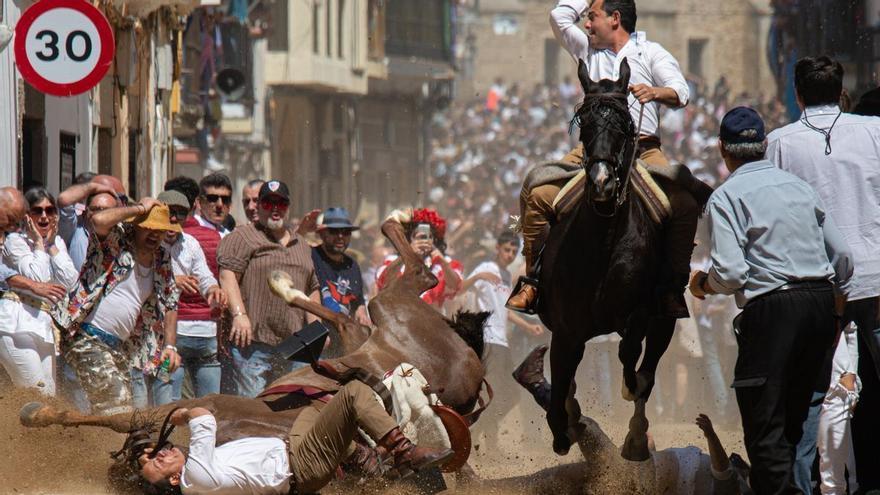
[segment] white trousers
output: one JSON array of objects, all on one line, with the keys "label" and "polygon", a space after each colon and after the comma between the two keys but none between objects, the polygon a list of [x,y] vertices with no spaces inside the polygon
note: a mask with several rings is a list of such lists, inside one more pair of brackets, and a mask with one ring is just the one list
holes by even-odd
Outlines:
[{"label": "white trousers", "polygon": [[45,395],[54,396],[56,392],[55,373],[55,346],[32,333],[27,332],[11,333],[0,332],[0,361],[15,386],[25,388],[36,388]]},{"label": "white trousers", "polygon": [[852,412],[857,402],[861,384],[856,377],[856,389],[852,391],[846,389],[840,382],[841,375],[845,373],[856,374],[858,359],[857,337],[854,327],[849,327],[842,333],[834,355],[830,386],[820,410],[817,441],[819,460],[821,493],[825,495],[847,495],[847,481],[844,473],[848,469],[850,488],[853,492],[857,489],[855,460],[852,447],[851,426]]}]

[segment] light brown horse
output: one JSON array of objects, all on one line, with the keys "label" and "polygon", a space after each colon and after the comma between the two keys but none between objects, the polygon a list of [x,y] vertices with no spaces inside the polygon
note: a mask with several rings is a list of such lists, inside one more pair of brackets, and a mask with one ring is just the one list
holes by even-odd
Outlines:
[{"label": "light brown horse", "polygon": [[[479,354],[482,350],[482,326],[488,314],[461,315],[454,321],[446,318],[420,299],[420,294],[436,285],[437,280],[424,265],[406,240],[401,222],[409,222],[408,213],[397,211],[382,224],[382,232],[392,243],[405,263],[405,274],[393,280],[369,305],[370,314],[377,327],[374,331],[303,297],[290,286],[290,279],[283,274],[274,274],[270,283],[277,294],[285,299],[288,304],[299,307],[322,318],[336,327],[340,336],[344,356],[326,361],[339,371],[356,366],[379,376],[403,362],[410,363],[420,370],[443,403],[462,413],[469,412],[477,401],[484,373]],[[285,438],[301,409],[311,401],[300,394],[279,393],[255,399],[223,395],[211,395],[197,399],[181,401],[138,413],[142,416],[160,419],[174,407],[205,407],[213,413],[218,423],[217,444],[245,437],[256,436]],[[137,420],[129,413],[106,416],[92,416],[57,409],[38,403],[29,403],[20,412],[21,423],[29,427],[42,427],[52,425],[105,427],[121,433],[130,432]],[[299,385],[332,392],[340,387],[334,380],[317,374],[310,368],[302,368],[286,375],[269,386],[268,391],[280,385]]]}]

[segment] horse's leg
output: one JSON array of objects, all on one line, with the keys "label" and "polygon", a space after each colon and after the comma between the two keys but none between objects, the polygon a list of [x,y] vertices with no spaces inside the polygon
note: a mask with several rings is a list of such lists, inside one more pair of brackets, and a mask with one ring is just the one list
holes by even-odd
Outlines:
[{"label": "horse's leg", "polygon": [[675,319],[667,317],[651,319],[645,341],[645,348],[644,355],[637,374],[637,397],[641,398],[648,399],[654,384],[655,378],[655,374],[661,358],[667,349],[673,336],[675,327]]},{"label": "horse's leg", "polygon": [[640,398],[634,402],[634,413],[629,422],[629,430],[626,436],[621,452],[622,457],[630,461],[644,461],[650,458],[650,452],[648,448],[647,432],[649,424],[645,414],[645,409],[646,399]]},{"label": "horse's leg", "polygon": [[20,411],[20,421],[23,426],[30,427],[44,427],[52,425],[58,425],[64,427],[93,426],[107,428],[120,433],[128,433],[132,428],[134,419],[139,415],[157,419],[161,421],[164,417],[176,405],[172,404],[152,409],[105,416],[87,415],[71,410],[60,410],[39,402],[31,402],[22,407]]},{"label": "horse's leg", "polygon": [[550,353],[552,389],[550,406],[547,413],[548,424],[553,435],[553,449],[559,455],[567,454],[572,443],[568,435],[570,425],[567,408],[577,403],[568,403],[575,373],[584,353],[584,342],[568,342],[558,336],[565,332],[558,331],[553,334]]},{"label": "horse's leg", "polygon": [[396,209],[381,226],[381,231],[392,244],[404,262],[405,269],[403,277],[391,277],[389,284],[405,283],[414,287],[412,289],[417,295],[436,286],[438,280],[426,268],[422,260],[407,240],[402,222],[409,222],[412,214]]},{"label": "horse's leg", "polygon": [[638,325],[634,323],[636,319],[632,318],[628,327],[623,334],[618,346],[618,357],[622,365],[623,370],[622,393],[623,398],[628,401],[632,401],[636,400],[637,383],[636,366],[641,355],[642,351],[642,341],[644,330]]}]

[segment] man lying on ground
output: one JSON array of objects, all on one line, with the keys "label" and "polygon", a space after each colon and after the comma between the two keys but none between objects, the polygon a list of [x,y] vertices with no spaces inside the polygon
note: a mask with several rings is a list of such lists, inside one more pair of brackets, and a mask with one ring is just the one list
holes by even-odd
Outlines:
[{"label": "man lying on ground", "polygon": [[393,458],[393,467],[401,476],[445,462],[455,454],[451,449],[438,450],[415,446],[402,434],[397,424],[378,402],[372,389],[358,381],[351,381],[341,388],[330,402],[309,407],[298,416],[292,427],[287,442],[277,438],[259,437],[244,438],[216,446],[217,423],[211,412],[204,408],[180,409],[172,413],[171,422],[175,425],[189,424],[191,432],[188,455],[175,447],[161,450],[152,459],[146,453],[140,458],[142,478],[159,492],[193,494],[216,492],[227,494],[259,494],[314,493],[330,482],[340,463],[348,457],[359,426]]},{"label": "man lying on ground", "polygon": [[[718,437],[708,416],[701,413],[695,421],[707,440],[709,453],[705,454],[700,448],[693,446],[681,448],[672,448],[656,451],[649,435],[649,448],[651,449],[655,467],[658,493],[681,495],[693,495],[702,494],[725,495],[748,494],[752,492],[745,481],[748,477],[748,466],[740,456],[734,453],[728,457]],[[532,350],[513,373],[513,379],[531,393],[539,406],[546,410],[550,402],[551,385],[544,376],[543,363],[548,348],[545,344]]]}]

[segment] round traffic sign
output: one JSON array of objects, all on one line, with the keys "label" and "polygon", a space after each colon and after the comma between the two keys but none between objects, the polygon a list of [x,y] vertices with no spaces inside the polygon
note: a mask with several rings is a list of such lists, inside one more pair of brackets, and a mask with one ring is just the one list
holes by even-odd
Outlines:
[{"label": "round traffic sign", "polygon": [[85,0],[40,0],[25,11],[16,25],[14,51],[16,64],[23,78],[41,92],[59,96],[69,96],[82,93],[94,87],[105,75],[113,60],[115,48],[112,28],[103,13]]}]

